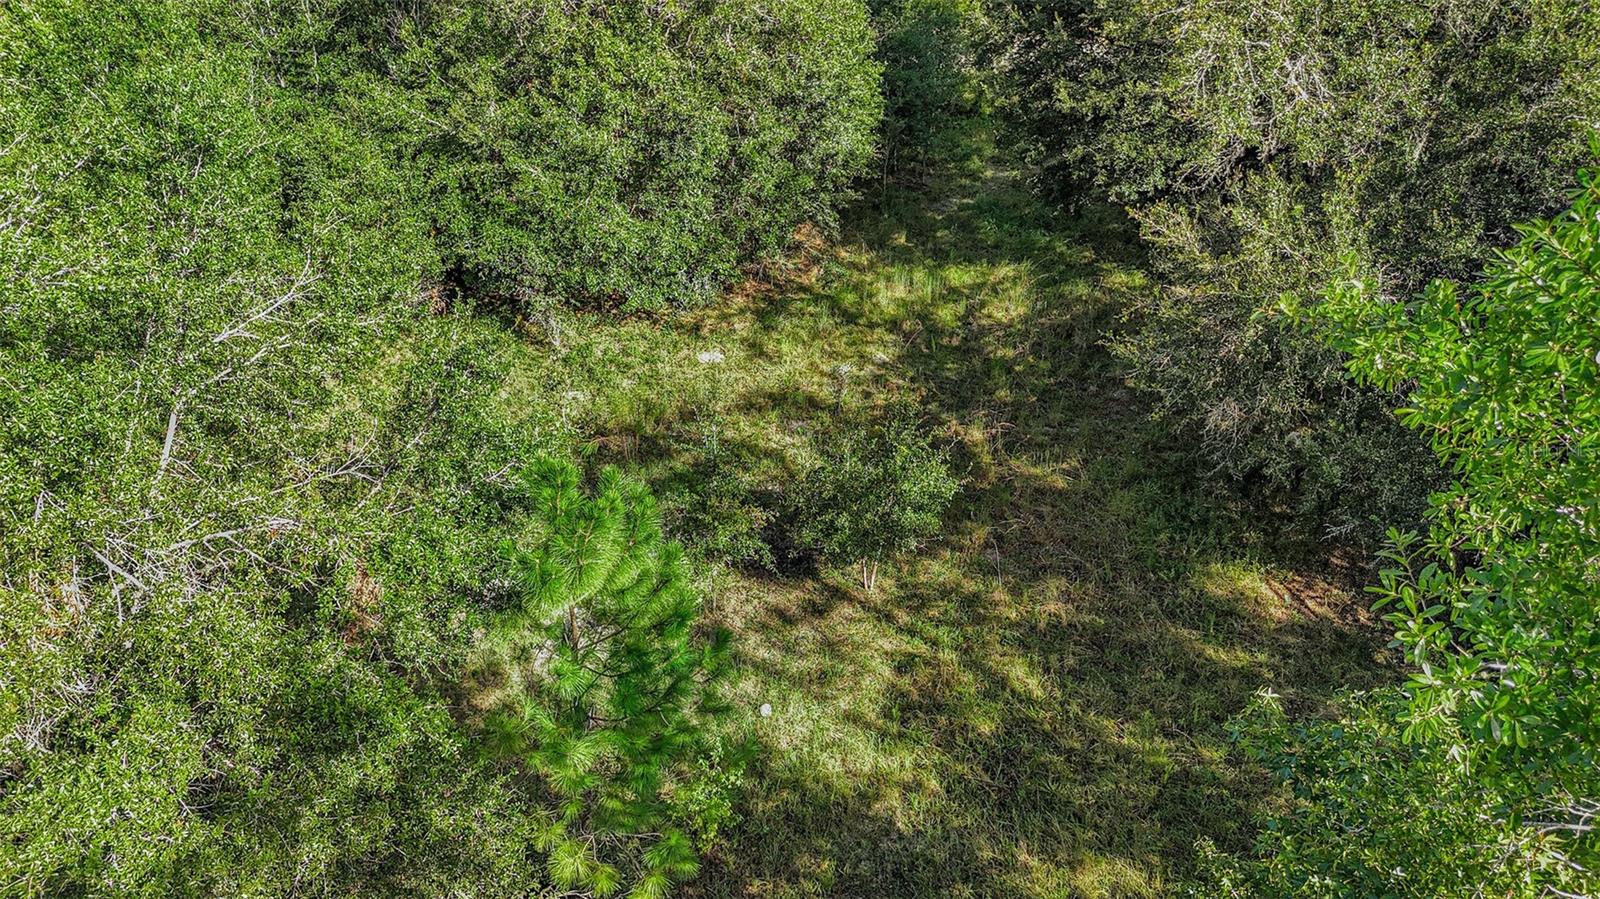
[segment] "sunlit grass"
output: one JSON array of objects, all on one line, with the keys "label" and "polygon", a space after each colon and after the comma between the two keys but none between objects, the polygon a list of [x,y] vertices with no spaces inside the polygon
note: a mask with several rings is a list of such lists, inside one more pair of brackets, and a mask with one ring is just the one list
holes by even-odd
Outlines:
[{"label": "sunlit grass", "polygon": [[597,461],[621,463],[671,497],[675,465],[712,429],[765,484],[783,487],[844,410],[914,403],[966,481],[940,542],[884,571],[877,592],[863,593],[849,571],[777,576],[725,570],[707,576],[711,615],[735,632],[741,676],[734,695],[762,752],[748,776],[741,821],[728,829],[688,894],[724,897],[1133,897],[1165,894],[1184,874],[1197,836],[1240,846],[1252,810],[1265,800],[1265,782],[1228,753],[1223,723],[1264,685],[1305,703],[1381,676],[1377,645],[1361,626],[1359,594],[1321,574],[1325,564],[1280,550],[1204,487],[1178,441],[1156,428],[1101,345],[1126,295],[1148,285],[1113,215],[1068,221],[1041,211],[1012,171],[992,170],[869,203],[837,241],[810,239],[805,253],[711,308],[664,322],[577,317],[565,322],[560,343],[532,346],[506,402],[552,402],[587,439]]}]

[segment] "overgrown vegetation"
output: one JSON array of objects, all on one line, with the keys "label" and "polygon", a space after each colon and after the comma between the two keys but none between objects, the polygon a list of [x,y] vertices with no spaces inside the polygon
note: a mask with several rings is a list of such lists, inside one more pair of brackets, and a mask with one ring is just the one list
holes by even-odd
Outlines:
[{"label": "overgrown vegetation", "polygon": [[982,127],[983,117],[978,114],[988,103],[980,62],[987,26],[983,4],[977,0],[873,0],[873,20],[879,32],[878,55],[883,64],[883,92],[885,104],[879,152],[881,170],[879,189],[883,191],[889,181],[913,181],[947,168],[974,146],[972,129]]},{"label": "overgrown vegetation", "polygon": [[[1580,331],[1596,300],[1589,259],[1594,239],[1588,181],[1573,211],[1548,225],[1526,226],[1529,240],[1493,265],[1476,301],[1440,280],[1417,305],[1402,302],[1434,277],[1469,278],[1519,223],[1556,207],[1600,112],[1595,80],[1597,10],[1590,2],[1167,4],[1014,4],[1002,40],[1003,77],[1051,187],[1129,202],[1162,284],[1114,344],[1136,384],[1155,393],[1160,414],[1203,440],[1218,471],[1336,534],[1412,528],[1430,491],[1430,538],[1391,531],[1378,602],[1415,669],[1401,700],[1357,697],[1340,723],[1291,726],[1268,706],[1241,724],[1241,740],[1296,789],[1295,811],[1271,819],[1251,866],[1215,870],[1211,887],[1240,895],[1541,895],[1581,893],[1592,865],[1589,703],[1562,671],[1587,664],[1590,614],[1558,598],[1594,595],[1585,517],[1587,431],[1582,382],[1593,373]],[[1401,421],[1432,443],[1445,467],[1426,463]]]},{"label": "overgrown vegetation", "polygon": [[1008,89],[1048,185],[1130,204],[1163,286],[1140,303],[1117,347],[1137,383],[1158,397],[1158,412],[1201,442],[1218,472],[1297,514],[1311,530],[1377,537],[1386,526],[1414,524],[1430,489],[1443,482],[1421,442],[1398,426],[1389,412],[1404,402],[1391,392],[1357,387],[1345,379],[1339,354],[1269,313],[1286,293],[1309,305],[1354,265],[1387,297],[1408,297],[1434,277],[1470,278],[1522,221],[1555,211],[1582,155],[1585,130],[1600,124],[1600,84],[1590,76],[1600,59],[1600,19],[1591,0],[1518,0],[1514,2],[1266,0],[1252,3],[1137,0],[1133,2],[1012,3],[1001,49]]},{"label": "overgrown vegetation", "polygon": [[1524,240],[1495,261],[1481,283],[1463,292],[1454,282],[1437,281],[1413,304],[1388,301],[1366,280],[1347,281],[1311,313],[1317,328],[1350,354],[1350,366],[1363,380],[1411,385],[1404,421],[1426,434],[1459,479],[1430,500],[1432,528],[1426,537],[1392,531],[1380,582],[1372,589],[1413,669],[1404,689],[1351,700],[1353,720],[1292,727],[1269,701],[1238,725],[1242,742],[1294,786],[1298,805],[1265,832],[1256,858],[1247,864],[1225,861],[1214,882],[1230,895],[1384,893],[1418,896],[1484,894],[1512,896],[1584,895],[1600,854],[1590,824],[1596,812],[1594,701],[1588,675],[1593,660],[1596,468],[1591,455],[1600,421],[1593,388],[1600,379],[1600,348],[1589,326],[1600,297],[1600,189],[1593,171],[1585,171],[1571,209],[1556,218],[1522,227]]},{"label": "overgrown vegetation", "polygon": [[866,158],[879,105],[864,8],[855,3],[545,4],[536,2],[247,4],[39,0],[0,9],[0,264],[6,279],[0,311],[0,891],[30,894],[213,895],[320,893],[520,895],[538,889],[555,846],[538,838],[543,798],[478,757],[454,694],[479,631],[516,599],[498,543],[526,527],[529,500],[510,475],[534,456],[573,448],[572,432],[545,407],[508,417],[496,399],[518,341],[482,310],[536,311],[553,303],[644,308],[705,299],[743,263],[780,248],[798,221],[827,213]]},{"label": "overgrown vegetation", "polygon": [[1591,0],[1353,0],[980,2],[976,0],[247,2],[24,0],[0,6],[0,741],[0,895],[835,896],[1552,896],[1596,893],[1595,644],[1600,189],[1583,136],[1600,121],[1600,13]]}]

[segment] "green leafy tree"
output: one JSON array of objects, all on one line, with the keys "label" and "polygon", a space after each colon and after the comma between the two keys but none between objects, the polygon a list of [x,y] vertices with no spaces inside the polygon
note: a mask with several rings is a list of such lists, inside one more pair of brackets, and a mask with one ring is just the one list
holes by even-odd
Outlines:
[{"label": "green leafy tree", "polygon": [[1442,479],[1422,440],[1398,427],[1388,412],[1404,402],[1390,391],[1350,384],[1338,353],[1272,314],[1281,295],[1315,303],[1353,260],[1387,297],[1409,297],[1435,277],[1469,278],[1511,237],[1513,224],[1559,210],[1563,188],[1582,155],[1582,134],[1600,118],[1600,18],[1593,0],[1197,0],[1047,0],[1000,4],[1003,39],[996,53],[1005,89],[1048,184],[1068,199],[1085,195],[1129,204],[1163,285],[1139,305],[1115,347],[1137,384],[1156,396],[1159,414],[1198,439],[1217,473],[1314,526],[1380,538],[1384,524],[1419,522],[1423,498]]},{"label": "green leafy tree", "polygon": [[944,511],[959,488],[944,457],[908,422],[899,422],[853,428],[826,445],[819,460],[795,485],[792,515],[800,543],[813,547],[834,562],[860,565],[863,588],[874,590],[880,562],[915,550],[924,540],[940,531]]},{"label": "green leafy tree", "polygon": [[521,546],[510,547],[522,589],[521,603],[494,623],[487,662],[504,680],[498,706],[486,726],[494,754],[521,760],[540,776],[555,805],[539,836],[551,878],[560,888],[607,896],[627,884],[631,898],[654,899],[697,870],[696,836],[707,837],[728,812],[725,777],[718,779],[703,763],[715,753],[708,725],[727,708],[715,687],[727,668],[727,638],[721,631],[703,643],[695,635],[699,606],[680,547],[662,538],[659,512],[648,489],[608,468],[601,474],[592,498],[582,492],[576,467],[564,461],[546,460],[528,468],[523,481],[532,498],[534,528]]},{"label": "green leafy tree", "polygon": [[1293,725],[1267,700],[1234,726],[1242,745],[1292,786],[1295,803],[1290,814],[1269,819],[1254,856],[1240,861],[1208,851],[1211,883],[1227,895],[1578,896],[1600,890],[1600,844],[1593,827],[1600,810],[1600,688],[1592,676],[1600,660],[1597,563],[1600,555],[1600,337],[1600,171],[1587,170],[1565,214],[1520,228],[1524,240],[1498,258],[1470,289],[1439,280],[1411,304],[1385,300],[1368,279],[1340,283],[1327,302],[1293,316],[1349,354],[1351,369],[1363,380],[1411,387],[1403,421],[1425,434],[1457,479],[1431,498],[1428,535],[1393,532],[1376,593],[1412,669],[1404,689],[1355,700],[1344,721]]},{"label": "green leafy tree", "polygon": [[1229,724],[1232,736],[1247,757],[1268,769],[1285,788],[1281,806],[1263,819],[1254,850],[1243,856],[1228,855],[1206,840],[1200,843],[1197,878],[1185,891],[1198,899],[1274,899],[1289,896],[1313,899],[1383,896],[1423,899],[1460,895],[1514,899],[1591,894],[1594,876],[1572,864],[1567,836],[1527,825],[1513,814],[1513,799],[1495,784],[1484,780],[1450,751],[1449,741],[1408,739],[1400,718],[1408,701],[1399,690],[1345,698],[1345,713],[1336,720],[1292,721],[1274,695],[1265,692]]},{"label": "green leafy tree", "polygon": [[1365,280],[1345,283],[1315,316],[1330,338],[1351,354],[1351,369],[1364,380],[1411,385],[1404,421],[1425,435],[1456,474],[1455,483],[1432,498],[1431,528],[1426,536],[1396,535],[1378,594],[1414,666],[1410,731],[1420,739],[1437,739],[1456,728],[1470,741],[1461,744],[1487,775],[1510,778],[1542,794],[1558,816],[1576,828],[1600,805],[1600,691],[1591,674],[1600,663],[1600,619],[1595,610],[1600,542],[1600,336],[1593,325],[1600,314],[1600,170],[1584,170],[1570,209],[1558,217],[1521,227],[1523,241],[1497,258],[1482,281],[1468,289],[1440,280],[1415,303],[1384,302]]},{"label": "green leafy tree", "polygon": [[871,158],[881,106],[871,33],[863,0],[792,0],[782,3],[627,0],[491,0],[374,4],[361,0],[333,0],[304,9],[292,4],[251,4],[252,20],[272,51],[273,76],[312,96],[332,96],[356,127],[382,138],[388,157],[408,174],[407,196],[429,215],[445,274],[478,295],[492,295],[523,313],[554,301],[630,311],[704,302],[737,273],[740,265],[783,248],[801,221],[827,220]]}]

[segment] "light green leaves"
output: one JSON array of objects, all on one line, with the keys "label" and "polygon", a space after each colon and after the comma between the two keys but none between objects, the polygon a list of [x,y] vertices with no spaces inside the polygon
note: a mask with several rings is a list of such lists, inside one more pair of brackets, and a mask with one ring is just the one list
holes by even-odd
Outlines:
[{"label": "light green leaves", "polygon": [[[601,473],[592,494],[580,488],[576,467],[544,459],[527,467],[524,492],[532,498],[536,520],[529,546],[509,548],[531,602],[551,613],[544,617],[509,612],[494,630],[516,629],[518,635],[491,637],[484,665],[517,688],[502,701],[521,712],[507,729],[505,711],[490,716],[486,737],[492,753],[528,762],[557,799],[561,837],[550,839],[549,871],[559,886],[604,894],[631,883],[631,895],[659,895],[698,869],[694,851],[682,828],[721,820],[737,765],[706,766],[718,745],[709,732],[727,641],[702,646],[691,635],[699,604],[689,585],[681,549],[663,540],[657,507],[648,490],[609,469]],[[498,653],[497,645],[540,646],[530,660]]]},{"label": "light green leaves", "polygon": [[1566,828],[1600,792],[1595,772],[1600,745],[1600,692],[1591,674],[1600,662],[1595,559],[1600,556],[1600,372],[1589,359],[1600,342],[1600,269],[1594,265],[1600,243],[1600,172],[1583,171],[1568,212],[1520,229],[1524,239],[1492,263],[1480,282],[1466,289],[1438,281],[1410,305],[1386,301],[1361,281],[1340,286],[1308,319],[1327,339],[1351,355],[1350,368],[1365,380],[1411,389],[1403,421],[1425,434],[1455,475],[1455,484],[1431,498],[1431,530],[1425,537],[1391,532],[1377,603],[1413,667],[1403,737],[1418,743],[1446,742],[1483,782],[1502,790],[1508,813],[1552,816],[1564,858],[1593,859],[1598,849],[1586,830]]}]

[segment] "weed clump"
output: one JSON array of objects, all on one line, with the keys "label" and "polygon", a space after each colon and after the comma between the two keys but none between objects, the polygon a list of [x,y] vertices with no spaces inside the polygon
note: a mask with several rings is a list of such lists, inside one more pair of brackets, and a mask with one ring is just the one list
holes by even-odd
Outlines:
[{"label": "weed clump", "polygon": [[880,563],[914,550],[940,530],[943,513],[959,488],[943,452],[936,450],[911,422],[902,419],[888,423],[849,428],[823,447],[819,461],[806,472],[795,486],[791,516],[799,543],[813,548],[829,561],[860,566],[863,589],[874,590]]}]

